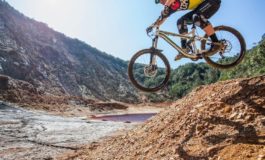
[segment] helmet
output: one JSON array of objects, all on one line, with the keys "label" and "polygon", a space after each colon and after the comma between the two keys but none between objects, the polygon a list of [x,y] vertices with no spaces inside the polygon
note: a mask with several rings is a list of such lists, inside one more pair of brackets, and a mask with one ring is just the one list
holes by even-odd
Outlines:
[{"label": "helmet", "polygon": [[160,3],[160,0],[155,0],[155,3],[158,4]]}]

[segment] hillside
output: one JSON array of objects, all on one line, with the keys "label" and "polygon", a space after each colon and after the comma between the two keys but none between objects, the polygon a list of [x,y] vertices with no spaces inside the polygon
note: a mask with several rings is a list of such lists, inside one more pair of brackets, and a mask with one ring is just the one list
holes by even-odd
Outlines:
[{"label": "hillside", "polygon": [[168,109],[162,112],[144,124],[131,131],[115,137],[111,137],[101,142],[96,142],[91,144],[87,148],[73,154],[67,155],[65,159],[100,159],[104,160],[121,159],[183,159],[187,160],[216,159],[214,160],[244,159],[263,160],[265,157],[265,75],[248,79],[241,79],[219,82],[215,84],[197,88],[185,97],[177,101]]},{"label": "hillside", "polygon": [[90,46],[79,40],[70,38],[50,28],[44,23],[38,22],[23,15],[10,6],[7,2],[0,0],[0,74],[5,75],[17,80],[24,81],[31,84],[39,92],[50,95],[64,95],[79,96],[104,100],[108,100],[112,99],[129,102],[134,102],[138,100],[138,93],[130,84],[127,77],[127,62],[109,55],[98,50]]},{"label": "hillside", "polygon": [[231,79],[236,78],[244,78],[248,77],[257,76],[265,73],[265,33],[261,41],[254,47],[248,51],[244,60],[241,64],[234,68],[228,71],[223,71],[221,74],[220,79],[223,80]]}]

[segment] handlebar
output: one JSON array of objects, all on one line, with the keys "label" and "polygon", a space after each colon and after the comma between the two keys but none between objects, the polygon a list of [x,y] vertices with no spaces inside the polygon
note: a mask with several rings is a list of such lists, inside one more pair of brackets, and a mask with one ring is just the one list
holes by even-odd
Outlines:
[{"label": "handlebar", "polygon": [[161,16],[154,22],[156,23],[154,23],[149,27],[146,29],[147,34],[149,37],[153,36],[149,34],[154,30],[152,29],[156,28],[158,30],[161,24],[161,20],[163,24],[163,17]]},{"label": "handlebar", "polygon": [[149,37],[151,37],[155,34],[151,34],[151,33],[154,29],[154,27],[157,31],[158,30],[160,26],[156,25],[152,24],[154,25],[152,25],[146,29],[146,32]]}]

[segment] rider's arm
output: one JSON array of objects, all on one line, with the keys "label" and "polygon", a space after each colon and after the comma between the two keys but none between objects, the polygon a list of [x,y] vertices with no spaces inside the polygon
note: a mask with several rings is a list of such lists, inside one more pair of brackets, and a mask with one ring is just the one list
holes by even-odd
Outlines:
[{"label": "rider's arm", "polygon": [[165,6],[170,6],[176,1],[174,0],[167,0],[165,4]]},{"label": "rider's arm", "polygon": [[[174,10],[166,5],[165,6],[165,7],[163,11],[162,10],[161,15],[155,23],[155,25],[159,25],[158,26],[162,25],[167,18],[172,14],[177,11],[175,10]],[[167,2],[171,1],[172,0],[168,0]]]},{"label": "rider's arm", "polygon": [[172,14],[177,11],[178,8],[172,9],[174,8],[170,7],[175,1],[176,0],[168,0],[164,3],[163,3],[165,6],[164,10],[161,12],[161,16],[156,20],[156,22],[149,27],[147,28],[147,32],[151,31],[154,26],[159,26],[163,24],[168,17]]},{"label": "rider's arm", "polygon": [[154,25],[159,26],[163,24],[167,18],[164,18],[160,16],[154,24]]}]

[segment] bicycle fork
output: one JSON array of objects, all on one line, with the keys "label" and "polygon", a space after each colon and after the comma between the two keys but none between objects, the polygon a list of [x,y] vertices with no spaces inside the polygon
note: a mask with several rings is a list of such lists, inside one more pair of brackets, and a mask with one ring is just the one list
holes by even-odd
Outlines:
[{"label": "bicycle fork", "polygon": [[[152,42],[152,48],[153,52],[156,52],[157,51],[158,37],[157,35],[156,35]],[[150,65],[155,66],[156,66],[157,62],[156,61],[156,56],[155,55],[151,53],[150,60]]]}]

